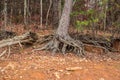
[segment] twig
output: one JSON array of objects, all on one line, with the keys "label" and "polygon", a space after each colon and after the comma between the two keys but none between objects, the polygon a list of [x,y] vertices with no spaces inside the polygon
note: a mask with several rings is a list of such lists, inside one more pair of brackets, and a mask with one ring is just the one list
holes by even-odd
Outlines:
[{"label": "twig", "polygon": [[10,44],[8,47],[8,53],[7,58],[9,58],[11,52],[10,48]]},{"label": "twig", "polygon": [[8,50],[4,50],[0,55],[1,58],[7,51]]},{"label": "twig", "polygon": [[18,42],[20,47],[23,48],[23,47],[20,41]]}]

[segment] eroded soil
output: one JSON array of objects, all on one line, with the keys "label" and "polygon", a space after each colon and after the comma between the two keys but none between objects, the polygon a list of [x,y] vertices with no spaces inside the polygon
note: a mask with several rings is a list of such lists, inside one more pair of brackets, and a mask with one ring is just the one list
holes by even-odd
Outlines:
[{"label": "eroded soil", "polygon": [[65,56],[58,54],[52,56],[50,52],[44,51],[32,51],[32,49],[28,48],[30,49],[27,49],[20,52],[22,53],[11,54],[11,55],[8,59],[4,58],[1,58],[0,63],[0,80],[120,80],[120,61],[118,60],[114,60],[107,58],[109,59],[103,60],[98,60],[96,59],[92,60],[84,58],[81,58],[70,53]]},{"label": "eroded soil", "polygon": [[[21,49],[16,48],[19,47],[21,46],[18,46],[15,48],[11,49],[11,53],[9,57],[10,58],[7,58],[7,54],[4,56],[0,58],[0,80],[120,80],[120,53],[113,53],[104,55],[104,52],[102,55],[98,56],[99,54],[96,52],[94,56],[93,53],[89,54],[89,52],[85,58],[81,58],[72,53],[66,54],[68,55],[57,54],[53,56],[52,57],[51,52],[43,51],[33,51],[33,48]],[[24,32],[25,31],[18,26],[18,28],[15,28],[17,32],[23,34]],[[43,30],[45,31],[38,32],[40,35],[49,34],[50,32]],[[4,50],[0,49],[0,53],[6,49],[7,48],[3,48],[3,49]]]}]

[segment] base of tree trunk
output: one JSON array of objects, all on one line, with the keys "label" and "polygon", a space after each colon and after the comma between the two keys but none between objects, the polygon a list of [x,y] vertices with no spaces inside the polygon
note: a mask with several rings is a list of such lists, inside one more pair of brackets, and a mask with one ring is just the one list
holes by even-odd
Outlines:
[{"label": "base of tree trunk", "polygon": [[64,54],[67,52],[73,52],[77,54],[79,56],[84,56],[85,55],[84,51],[84,47],[82,42],[77,40],[75,40],[69,37],[66,38],[65,36],[65,38],[61,37],[58,35],[54,35],[50,41],[45,45],[41,48],[37,49],[34,50],[51,50],[53,55],[58,51],[63,53]]}]

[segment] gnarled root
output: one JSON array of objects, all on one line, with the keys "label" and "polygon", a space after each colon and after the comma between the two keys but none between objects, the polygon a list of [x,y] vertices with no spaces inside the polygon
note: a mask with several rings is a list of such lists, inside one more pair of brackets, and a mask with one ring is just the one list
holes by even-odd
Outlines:
[{"label": "gnarled root", "polygon": [[82,42],[77,40],[75,40],[69,37],[67,38],[60,37],[59,35],[54,35],[52,39],[53,40],[51,40],[45,45],[41,48],[37,49],[34,50],[52,50],[53,54],[53,55],[58,51],[63,53],[64,54],[67,52],[73,52],[77,54],[79,56],[81,56],[85,55],[84,52],[84,46]]}]

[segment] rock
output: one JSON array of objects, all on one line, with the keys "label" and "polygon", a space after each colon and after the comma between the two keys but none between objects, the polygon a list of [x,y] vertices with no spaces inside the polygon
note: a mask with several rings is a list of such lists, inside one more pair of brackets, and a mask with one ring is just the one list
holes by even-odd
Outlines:
[{"label": "rock", "polygon": [[71,71],[80,70],[83,68],[81,67],[70,67],[65,69],[68,71]]},{"label": "rock", "polygon": [[100,78],[99,80],[106,80],[104,78]]},{"label": "rock", "polygon": [[67,75],[70,75],[72,73],[66,72]]},{"label": "rock", "polygon": [[63,70],[58,70],[59,72],[63,72]]},{"label": "rock", "polygon": [[58,72],[55,72],[54,74],[57,79],[60,79],[60,76]]},{"label": "rock", "polygon": [[20,78],[23,78],[23,76],[20,76]]}]

